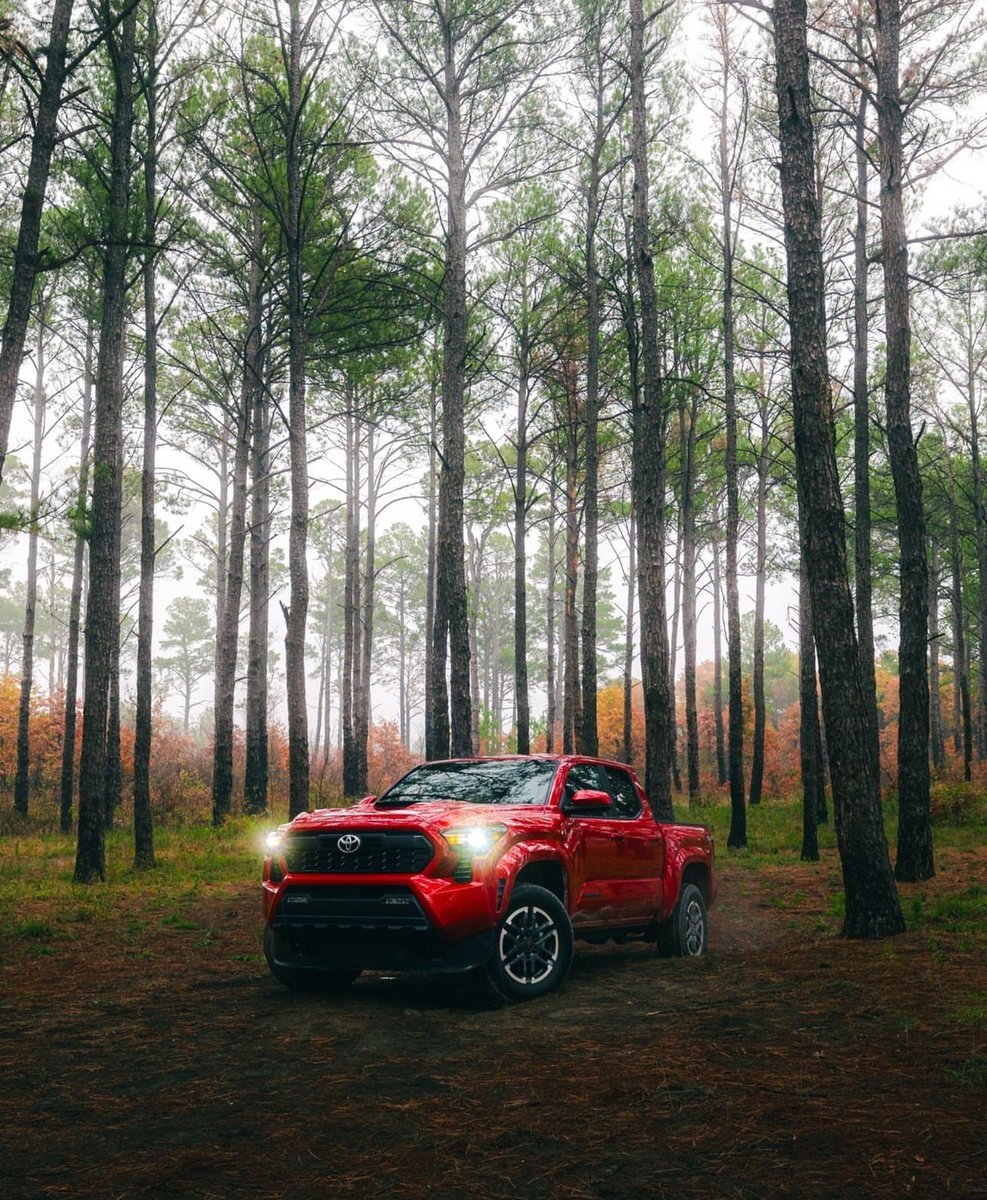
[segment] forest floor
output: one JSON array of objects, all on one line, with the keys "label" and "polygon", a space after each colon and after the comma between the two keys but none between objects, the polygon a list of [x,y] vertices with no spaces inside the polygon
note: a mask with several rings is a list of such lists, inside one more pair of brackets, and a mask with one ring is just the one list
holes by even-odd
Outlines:
[{"label": "forest floor", "polygon": [[35,897],[0,947],[0,1191],[5,1200],[83,1200],[419,1198],[769,1200],[773,1197],[987,1197],[987,943],[983,929],[963,920],[987,896],[987,849],[940,850],[935,881],[901,888],[912,930],[893,940],[867,944],[838,939],[839,862],[826,850],[821,865],[754,866],[723,855],[708,958],[660,961],[645,945],[581,947],[563,989],[528,1005],[491,1009],[457,979],[365,975],[341,998],[287,992],[268,975],[261,953],[258,885],[203,885],[181,896],[133,891],[96,916],[80,889],[77,911],[51,912],[51,901]]}]

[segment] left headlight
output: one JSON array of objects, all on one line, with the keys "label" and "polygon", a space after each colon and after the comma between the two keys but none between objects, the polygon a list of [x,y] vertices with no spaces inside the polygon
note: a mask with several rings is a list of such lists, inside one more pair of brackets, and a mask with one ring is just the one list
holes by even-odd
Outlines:
[{"label": "left headlight", "polygon": [[449,846],[461,856],[469,855],[479,857],[486,856],[506,834],[508,828],[502,824],[487,824],[476,826],[470,826],[446,830],[443,836]]},{"label": "left headlight", "polygon": [[264,844],[266,852],[269,854],[277,853],[281,848],[283,843],[284,835],[283,831],[279,830],[275,830],[270,832],[266,835]]}]

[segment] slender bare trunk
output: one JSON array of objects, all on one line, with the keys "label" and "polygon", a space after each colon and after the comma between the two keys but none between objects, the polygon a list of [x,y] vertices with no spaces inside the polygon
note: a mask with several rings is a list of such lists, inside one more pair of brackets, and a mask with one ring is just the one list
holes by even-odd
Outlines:
[{"label": "slender bare trunk", "polygon": [[885,379],[888,446],[896,499],[900,565],[898,779],[899,817],[895,875],[898,880],[916,882],[935,875],[930,811],[927,591],[928,577],[922,483],[910,412],[911,354],[907,240],[903,201],[903,111],[899,88],[900,0],[876,0],[876,49],[878,117],[881,176],[881,220],[887,357]]},{"label": "slender bare trunk", "polygon": [[643,394],[632,415],[632,474],[639,529],[638,565],[641,618],[641,655],[646,731],[646,791],[653,810],[661,819],[671,819],[673,810],[669,763],[670,728],[674,717],[669,693],[667,627],[665,592],[665,458],[666,416],[659,356],[657,300],[649,224],[649,183],[645,91],[646,57],[642,0],[630,0],[630,87],[632,103],[631,157],[633,164],[633,249],[640,304]]},{"label": "slender bare trunk", "polygon": [[125,17],[117,32],[106,35],[115,40],[114,71],[115,96],[110,149],[110,181],[107,211],[107,240],[104,253],[100,334],[96,386],[92,512],[90,527],[90,573],[85,640],[85,697],[80,779],[78,841],[74,877],[78,883],[105,879],[104,798],[107,775],[107,714],[112,683],[114,646],[119,646],[119,537],[122,497],[122,432],[124,343],[126,327],[126,269],[129,249],[128,238],[129,158],[134,106],[133,85],[136,6]]},{"label": "slender bare trunk", "polygon": [[815,146],[811,112],[805,2],[801,0],[776,0],[773,12],[776,76],[792,363],[792,394],[799,506],[802,514],[814,631],[821,679],[824,716],[846,902],[844,936],[876,939],[902,931],[905,925],[890,864],[870,750],[844,538],[845,518],[840,488],[826,347],[825,302],[821,214],[815,190]]},{"label": "slender bare trunk", "polygon": [[39,301],[37,325],[34,401],[34,432],[30,487],[30,523],[28,535],[27,574],[17,741],[17,761],[14,792],[14,809],[23,816],[28,815],[30,779],[30,718],[34,660],[34,638],[37,596],[37,567],[41,466],[46,404],[45,381],[46,357],[46,302],[43,297]]},{"label": "slender bare trunk", "polygon": [[25,341],[30,317],[35,279],[40,266],[39,239],[52,155],[58,138],[57,120],[68,69],[68,41],[74,0],[54,0],[49,37],[45,46],[45,69],[33,115],[33,132],[29,165],[22,201],[18,236],[9,288],[9,302],[0,345],[0,479],[2,475]]},{"label": "slender bare trunk", "polygon": [[69,614],[64,723],[60,791],[60,828],[64,834],[72,828],[76,740],[79,648],[84,568],[87,543],[84,515],[87,507],[92,409],[93,377],[94,325],[91,303],[88,312],[84,372],[82,426],[80,445],[80,461],[75,513],[73,519],[76,529]]}]

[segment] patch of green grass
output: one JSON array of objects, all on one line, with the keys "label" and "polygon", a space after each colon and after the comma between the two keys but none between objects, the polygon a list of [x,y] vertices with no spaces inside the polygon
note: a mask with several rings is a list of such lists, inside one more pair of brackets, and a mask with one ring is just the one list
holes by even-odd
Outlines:
[{"label": "patch of green grass", "polygon": [[968,1087],[983,1087],[987,1082],[987,1054],[975,1053],[969,1057],[958,1067],[949,1069],[946,1073],[963,1086]]},{"label": "patch of green grass", "polygon": [[981,997],[977,997],[968,1004],[962,1005],[955,1009],[951,1015],[954,1020],[961,1024],[978,1025],[987,1020],[987,1003]]},{"label": "patch of green grass", "polygon": [[198,924],[177,913],[171,913],[162,920],[162,924],[169,928],[180,931],[197,931],[199,928]]},{"label": "patch of green grass", "polygon": [[15,937],[42,942],[54,940],[58,935],[53,925],[46,921],[37,919],[29,919],[21,922],[15,926]]}]

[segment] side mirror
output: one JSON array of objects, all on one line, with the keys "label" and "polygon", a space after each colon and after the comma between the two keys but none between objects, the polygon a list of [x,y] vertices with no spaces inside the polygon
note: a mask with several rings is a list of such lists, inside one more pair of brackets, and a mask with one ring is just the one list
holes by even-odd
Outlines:
[{"label": "side mirror", "polygon": [[566,799],[563,806],[565,811],[580,814],[585,814],[609,810],[613,804],[609,794],[601,790],[593,789],[579,789]]}]

